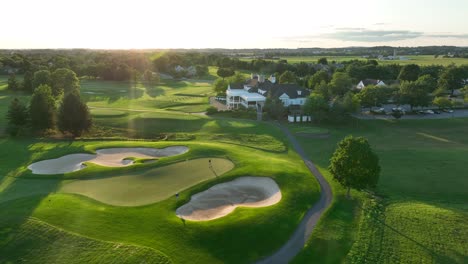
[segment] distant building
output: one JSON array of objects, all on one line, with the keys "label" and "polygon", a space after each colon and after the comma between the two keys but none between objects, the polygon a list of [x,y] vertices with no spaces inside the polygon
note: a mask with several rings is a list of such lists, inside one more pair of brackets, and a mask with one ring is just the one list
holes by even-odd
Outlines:
[{"label": "distant building", "polygon": [[236,109],[242,106],[246,108],[259,108],[263,107],[267,97],[270,96],[281,100],[285,106],[300,106],[305,104],[306,98],[310,95],[310,91],[308,89],[301,87],[296,84],[280,84],[276,83],[276,78],[272,75],[267,81],[263,75],[252,75],[250,79],[243,83],[235,83],[229,84],[226,93],[226,104],[229,109]]}]

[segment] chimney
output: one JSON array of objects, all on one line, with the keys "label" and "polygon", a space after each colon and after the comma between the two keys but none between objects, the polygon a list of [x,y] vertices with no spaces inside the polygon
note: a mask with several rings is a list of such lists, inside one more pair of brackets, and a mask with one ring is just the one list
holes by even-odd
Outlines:
[{"label": "chimney", "polygon": [[263,75],[258,75],[258,82],[263,83],[265,80],[265,76]]},{"label": "chimney", "polygon": [[276,81],[276,79],[274,75],[271,75],[269,79],[272,84],[273,82],[273,85]]}]

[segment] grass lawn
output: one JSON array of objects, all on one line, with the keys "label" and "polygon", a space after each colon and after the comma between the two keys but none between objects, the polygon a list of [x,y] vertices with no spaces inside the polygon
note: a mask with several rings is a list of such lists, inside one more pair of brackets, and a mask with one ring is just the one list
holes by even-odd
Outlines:
[{"label": "grass lawn", "polygon": [[[9,261],[16,262],[29,250],[36,252],[38,260],[52,256],[61,257],[61,252],[51,250],[45,245],[39,250],[41,242],[47,244],[48,237],[31,241],[35,231],[42,237],[42,222],[63,232],[63,259],[71,252],[67,248],[81,243],[82,238],[89,239],[89,248],[97,248],[91,251],[87,260],[99,259],[102,246],[98,242],[113,243],[124,248],[135,246],[135,262],[145,261],[151,254],[139,255],[138,250],[151,249],[156,259],[147,262],[163,260],[161,254],[165,255],[174,263],[250,263],[277,250],[290,236],[306,211],[318,198],[318,185],[297,154],[289,148],[284,136],[278,128],[268,124],[245,121],[211,119],[207,117],[165,111],[140,113],[130,111],[127,117],[95,118],[103,125],[105,118],[110,123],[121,123],[122,130],[130,128],[129,123],[140,125],[141,133],[165,132],[192,133],[196,138],[186,142],[108,141],[91,140],[79,141],[67,141],[23,139],[0,139],[0,156],[7,158],[0,168],[0,225],[0,231],[13,239],[0,239],[0,243],[11,250],[1,255]],[[188,171],[195,173],[196,166],[173,168],[168,166],[183,166],[186,159],[217,158],[230,159],[236,167],[219,177],[206,180],[182,191],[177,201],[173,196],[177,186],[168,192],[169,198],[149,205],[133,207],[109,205],[81,195],[62,193],[60,188],[70,182],[70,178],[112,179],[122,175],[144,177],[158,171],[171,168],[172,177],[186,179]],[[216,220],[205,222],[183,222],[175,214],[175,209],[188,201],[192,195],[219,183],[231,180],[240,176],[264,176],[273,178],[281,188],[283,198],[279,204],[262,208],[237,208],[234,213]],[[191,150],[183,155],[162,159],[154,163],[145,163],[122,168],[112,168],[93,166],[78,172],[58,176],[36,175],[28,173],[26,167],[34,161],[58,157],[69,153],[88,152],[101,148],[139,146],[162,148],[169,145],[187,145]],[[29,228],[23,226],[35,218],[41,223]],[[240,140],[239,135],[254,135],[251,140]],[[209,139],[213,134],[217,134],[216,139]],[[200,173],[199,177],[206,177],[206,173]],[[15,245],[25,245],[16,250]],[[167,182],[177,182],[166,178]]]},{"label": "grass lawn", "polygon": [[[468,155],[468,141],[465,135],[468,130],[468,119],[447,119],[441,120],[360,121],[348,127],[323,127],[330,131],[330,138],[322,139],[298,138],[312,159],[331,182],[335,192],[335,198],[333,206],[319,224],[307,246],[296,259],[294,263],[334,263],[338,262],[357,263],[396,263],[400,262],[411,263],[415,262],[436,263],[465,263],[468,259],[468,249],[466,245],[468,208],[466,204],[468,185],[467,175],[468,169],[464,164]],[[343,189],[332,179],[327,170],[329,159],[339,141],[348,134],[367,137],[380,158],[382,171],[377,190],[378,198],[372,198],[362,192],[352,191],[353,200],[346,200]]]},{"label": "grass lawn", "polygon": [[198,159],[183,161],[165,166],[152,169],[141,170],[130,173],[117,174],[112,177],[77,180],[67,183],[59,190],[59,192],[80,194],[91,198],[106,204],[121,206],[139,206],[154,203],[168,198],[199,183],[216,177],[208,166],[208,161],[211,160],[212,166],[217,175],[221,175],[235,167],[233,163],[227,159],[213,158],[201,158]]}]

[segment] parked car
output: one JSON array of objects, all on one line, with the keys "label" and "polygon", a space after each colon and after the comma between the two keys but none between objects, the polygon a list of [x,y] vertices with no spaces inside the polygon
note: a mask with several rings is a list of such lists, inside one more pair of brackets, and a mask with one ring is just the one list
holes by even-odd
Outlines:
[{"label": "parked car", "polygon": [[454,111],[451,109],[444,109],[441,111],[449,113],[453,113]]},{"label": "parked car", "polygon": [[371,111],[371,112],[378,114],[385,114],[386,113],[384,108],[379,108]]},{"label": "parked car", "polygon": [[432,111],[436,114],[441,114],[441,111],[439,110],[434,110]]},{"label": "parked car", "polygon": [[434,114],[434,111],[429,109],[424,111],[426,114]]},{"label": "parked car", "polygon": [[400,107],[399,107],[392,108],[392,111],[395,112],[400,112],[405,113],[405,109]]},{"label": "parked car", "polygon": [[426,114],[426,112],[422,110],[420,110],[416,113],[421,114]]}]

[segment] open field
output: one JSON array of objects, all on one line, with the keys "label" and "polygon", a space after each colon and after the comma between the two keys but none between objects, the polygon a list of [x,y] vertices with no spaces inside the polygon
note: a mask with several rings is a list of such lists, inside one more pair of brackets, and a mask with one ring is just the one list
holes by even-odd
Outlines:
[{"label": "open field", "polygon": [[[453,63],[457,65],[463,65],[468,64],[468,58],[443,58],[441,57],[435,58],[431,55],[413,55],[409,56],[403,56],[409,58],[409,60],[400,60],[390,61],[392,60],[384,61],[378,61],[379,64],[399,64],[404,65],[408,64],[429,65],[433,65],[433,64],[446,66]],[[338,62],[353,60],[368,60],[359,56],[330,56],[318,55],[316,56],[288,56],[280,57],[281,60],[287,60],[288,63],[293,63],[293,64],[302,62],[311,63],[315,63],[321,58],[327,58],[329,63],[333,61]],[[244,59],[243,60],[249,61],[252,59]]]},{"label": "open field", "polygon": [[[466,204],[468,181],[463,175],[467,175],[468,169],[464,164],[468,153],[468,143],[465,134],[468,128],[468,119],[447,119],[441,120],[360,121],[350,127],[323,127],[331,131],[331,138],[321,139],[299,138],[310,156],[333,185],[335,193],[334,205],[326,214],[315,231],[308,247],[296,258],[294,263],[334,263],[343,261],[349,263],[396,263],[400,262],[451,263],[465,263],[468,259],[468,249],[466,245],[468,208]],[[382,168],[382,172],[377,191],[379,198],[372,198],[362,192],[352,191],[353,200],[346,200],[343,189],[331,177],[327,170],[329,159],[335,148],[337,142],[348,134],[367,137],[379,156]]]},{"label": "open field", "polygon": [[[175,131],[179,133],[190,133],[195,135],[195,140],[182,142],[108,141],[42,141],[31,139],[0,139],[0,156],[7,157],[0,169],[0,204],[0,230],[13,239],[0,242],[12,249],[16,245],[25,245],[20,249],[7,252],[4,258],[13,262],[18,261],[24,250],[38,248],[40,241],[47,243],[47,237],[35,243],[30,242],[34,232],[42,233],[40,223],[25,229],[24,224],[35,219],[66,232],[61,234],[66,247],[81,243],[79,239],[68,235],[73,234],[96,241],[119,244],[124,248],[134,246],[148,248],[167,256],[174,263],[249,263],[271,253],[286,241],[299,222],[303,214],[318,198],[318,186],[295,152],[291,151],[280,130],[274,126],[247,121],[223,120],[212,119],[202,116],[179,113],[167,113],[174,118],[165,120],[167,128],[158,123],[159,112],[151,113],[136,113],[145,125],[140,128],[147,133],[155,129],[159,132]],[[217,178],[211,178],[181,192],[178,201],[173,196],[173,190],[170,198],[144,206],[132,207],[111,206],[81,195],[61,193],[59,189],[72,179],[109,179],[116,175],[127,175],[144,176],[150,170],[158,171],[190,158],[230,158],[237,167]],[[190,196],[217,184],[245,175],[272,177],[280,188],[283,197],[279,204],[261,208],[238,208],[232,213],[222,218],[206,222],[181,221],[175,214],[175,209],[188,202]],[[30,162],[58,157],[70,153],[85,153],[104,148],[117,147],[165,147],[171,145],[186,145],[191,151],[180,156],[165,158],[153,163],[143,163],[121,168],[91,166],[84,170],[64,175],[32,175],[26,168]],[[62,257],[61,253],[41,247],[45,250],[35,250],[38,259],[44,259],[49,256]],[[97,249],[89,253],[89,260],[99,259],[101,246],[90,242],[88,247]],[[238,134],[255,135],[246,147],[235,138]],[[225,142],[207,139],[213,131],[229,140]],[[135,253],[134,262],[146,261],[151,254],[144,256]],[[173,177],[186,177],[182,171],[170,170]],[[65,260],[70,251],[64,249],[63,256]],[[151,262],[164,258],[159,255]],[[122,116],[108,119],[124,119]]]}]

